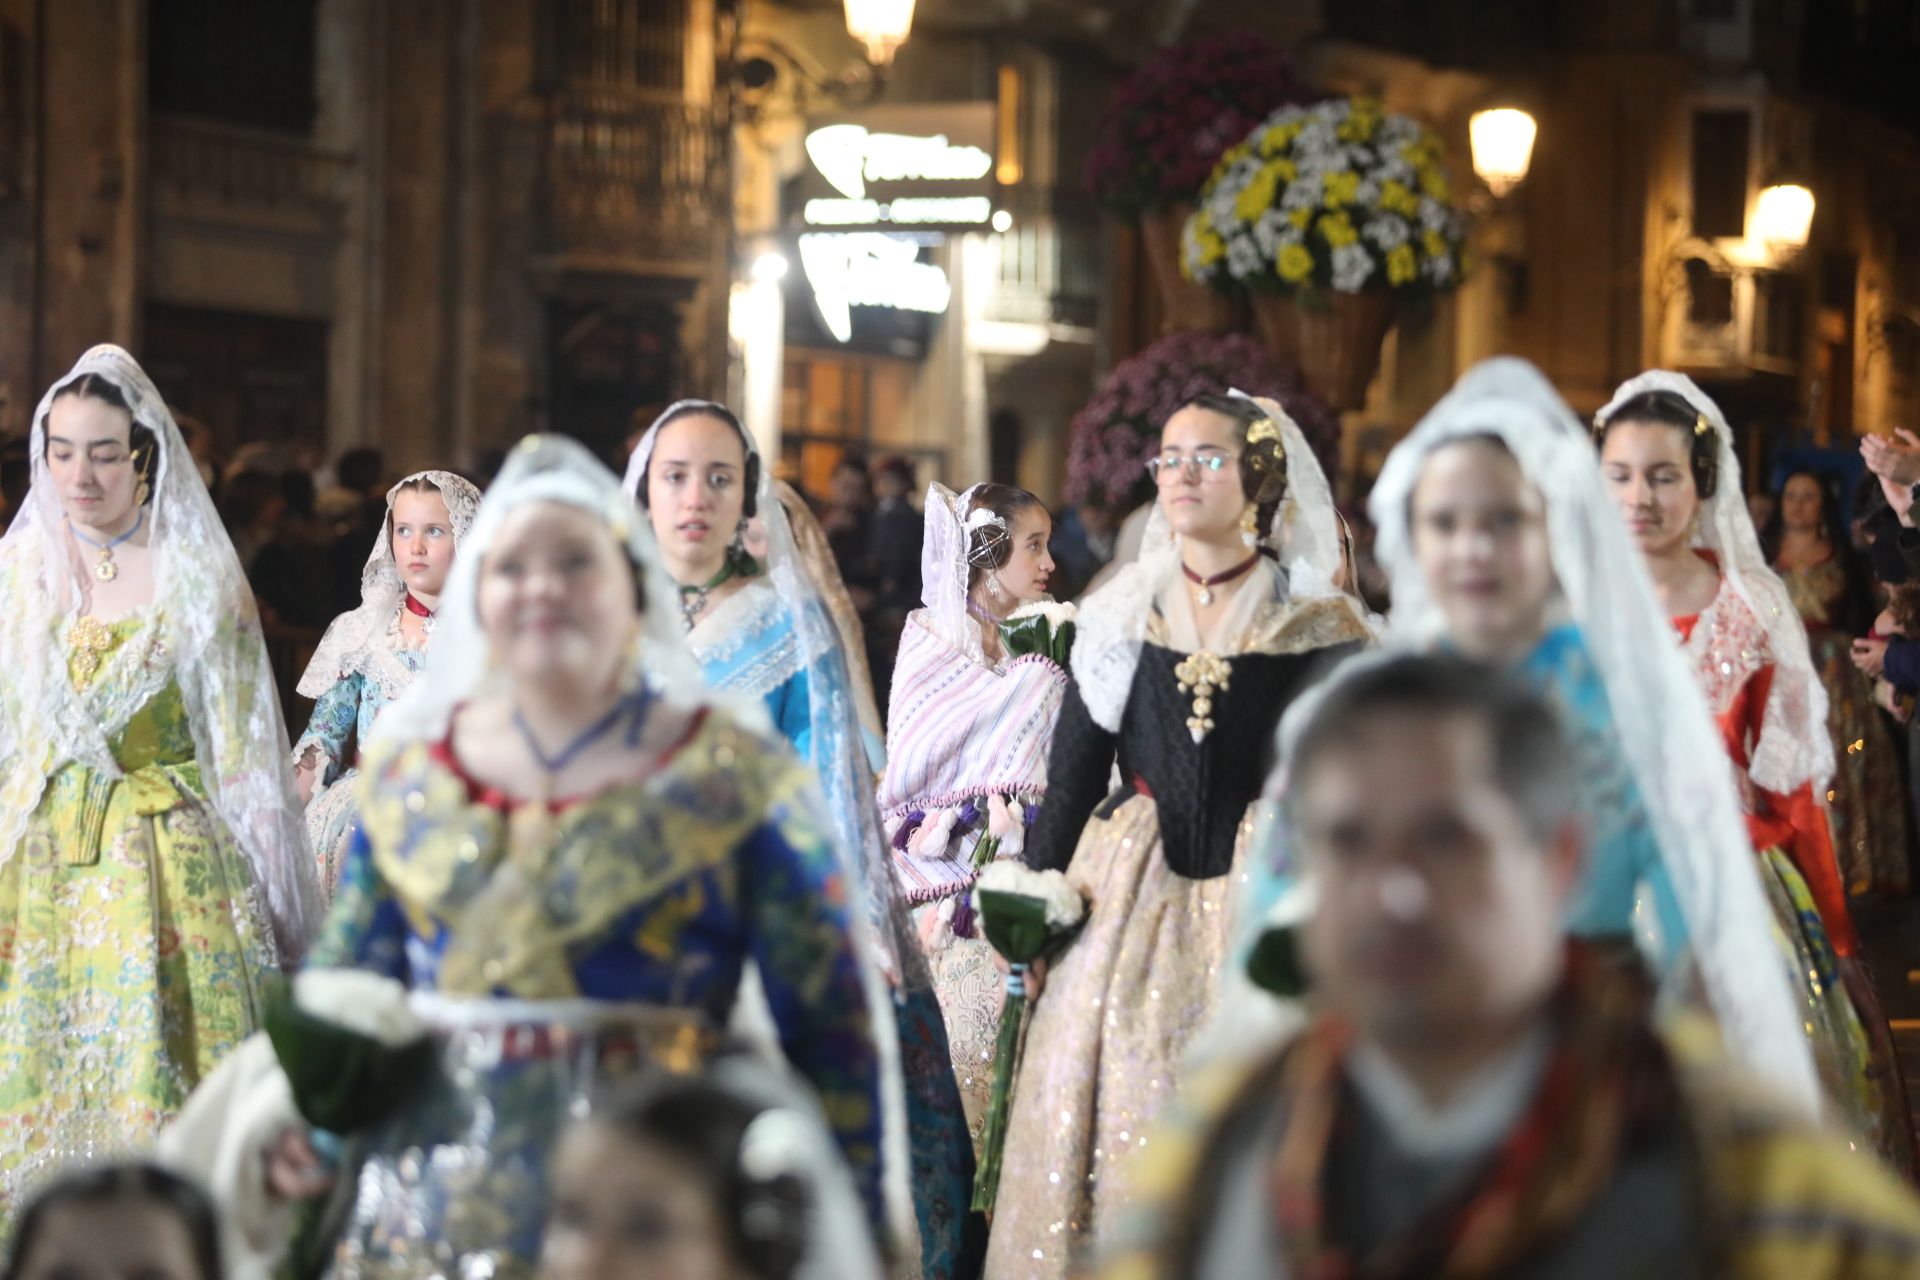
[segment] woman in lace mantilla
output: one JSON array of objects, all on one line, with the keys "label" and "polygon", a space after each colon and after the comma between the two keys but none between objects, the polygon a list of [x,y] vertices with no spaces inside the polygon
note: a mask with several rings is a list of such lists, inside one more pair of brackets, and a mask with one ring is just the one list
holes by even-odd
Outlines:
[{"label": "woman in lace mantilla", "polygon": [[1585,881],[1568,926],[1575,935],[1617,940],[1628,954],[1633,940],[1676,995],[1701,990],[1732,1051],[1809,1113],[1819,1106],[1814,1065],[1772,934],[1772,923],[1716,729],[1598,472],[1588,434],[1540,372],[1522,360],[1498,357],[1470,369],[1391,454],[1369,500],[1381,562],[1393,579],[1392,635],[1402,644],[1451,646],[1477,657],[1512,664],[1566,707],[1587,762],[1585,808],[1593,824]]},{"label": "woman in lace mantilla", "polygon": [[0,1010],[0,1215],[44,1169],[144,1146],[217,1062],[256,1027],[269,974],[301,956],[320,908],[286,761],[286,736],[252,598],[235,555],[166,404],[128,352],[103,345],[90,350],[40,401],[31,432],[32,489],[0,548],[0,778],[0,968],[8,974]]},{"label": "woman in lace mantilla", "polygon": [[379,715],[400,696],[423,665],[434,630],[435,614],[458,545],[470,528],[480,500],[479,491],[463,477],[432,469],[407,476],[388,491],[386,516],[362,574],[362,604],[332,621],[297,687],[302,696],[316,700],[308,727],[294,747],[293,760],[322,891],[331,896],[355,827],[352,799],[358,750],[368,741]]},{"label": "woman in lace mantilla", "polygon": [[[763,702],[773,722],[818,776],[841,846],[861,870],[860,895],[895,991],[890,1007],[898,1049],[898,1094],[889,1101],[889,1131],[902,1154],[889,1168],[899,1179],[889,1186],[900,1203],[910,1199],[919,1231],[919,1261],[926,1280],[969,1275],[979,1248],[979,1223],[969,1215],[973,1155],[940,1010],[896,883],[874,796],[875,786],[838,629],[805,567],[760,455],[733,412],[709,401],[684,401],[669,407],[642,438],[629,461],[625,486],[650,519],[667,570],[678,586],[687,645],[712,687]],[[746,524],[757,515],[766,532],[764,563],[745,549]]]},{"label": "woman in lace mantilla", "polygon": [[[1285,706],[1330,664],[1369,640],[1365,611],[1335,586],[1343,546],[1326,480],[1300,433],[1276,403],[1239,396],[1202,396],[1168,419],[1153,463],[1159,498],[1142,555],[1081,605],[1068,693],[1047,766],[1048,795],[1025,845],[1030,866],[1063,871],[1090,903],[1086,929],[1056,963],[1034,1005],[1015,1095],[987,1270],[989,1280],[1066,1276],[1079,1250],[1124,1202],[1127,1159],[1180,1081],[1182,1053],[1210,1012],[1267,743]],[[1117,760],[1123,789],[1109,796],[1109,775]]]},{"label": "woman in lace mantilla", "polygon": [[[592,1105],[597,1089],[649,1062],[689,1070],[711,1054],[739,996],[746,967],[759,969],[779,1050],[816,1091],[879,1231],[881,1061],[871,1013],[885,986],[869,960],[864,923],[849,911],[851,868],[840,858],[808,773],[759,728],[759,707],[734,709],[705,691],[683,647],[673,590],[660,580],[650,538],[611,474],[572,440],[533,436],[516,449],[483,503],[448,587],[441,631],[423,673],[378,725],[358,783],[361,824],[312,966],[370,970],[405,985],[414,1011],[437,1033],[442,1067],[422,1095],[352,1138],[359,1164],[333,1263],[349,1274],[530,1275],[539,1256],[548,1158],[563,1124]],[[298,1126],[272,1146],[268,1175],[282,1192],[312,1192],[313,1146]]]},{"label": "woman in lace mantilla", "polygon": [[1813,665],[1804,628],[1785,586],[1767,564],[1746,506],[1730,427],[1716,404],[1686,376],[1655,369],[1626,382],[1595,418],[1603,475],[1646,565],[1715,719],[1732,765],[1746,824],[1827,1092],[1855,1133],[1870,1140],[1897,1167],[1912,1168],[1911,1136],[1896,1064],[1876,995],[1857,954],[1857,943],[1833,842],[1826,792],[1835,770],[1824,689]]}]

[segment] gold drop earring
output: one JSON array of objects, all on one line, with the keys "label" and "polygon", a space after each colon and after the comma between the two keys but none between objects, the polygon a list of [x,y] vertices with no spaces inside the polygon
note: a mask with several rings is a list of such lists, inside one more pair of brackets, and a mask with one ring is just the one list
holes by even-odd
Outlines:
[{"label": "gold drop earring", "polygon": [[1240,523],[1241,539],[1246,546],[1251,548],[1257,545],[1259,538],[1257,508],[1250,504],[1245,508]]}]

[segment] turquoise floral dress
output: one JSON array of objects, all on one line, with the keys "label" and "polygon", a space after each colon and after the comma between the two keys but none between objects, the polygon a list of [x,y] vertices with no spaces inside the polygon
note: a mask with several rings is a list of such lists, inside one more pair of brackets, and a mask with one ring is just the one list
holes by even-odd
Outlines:
[{"label": "turquoise floral dress", "polygon": [[[814,632],[823,639],[815,652],[802,640],[779,593],[764,579],[755,579],[717,604],[688,634],[688,645],[714,689],[763,699],[776,726],[814,770],[835,821],[836,835],[849,850],[862,850],[869,840],[883,841],[868,754],[855,713],[846,668],[831,638],[836,635],[823,611]],[[911,1196],[921,1239],[922,1280],[958,1280],[972,1275],[984,1250],[984,1224],[969,1212],[974,1168],[973,1149],[941,1009],[916,943],[907,936],[895,948],[917,971],[896,976],[894,1016],[900,1044],[911,1166]],[[873,874],[888,878],[876,889],[890,903],[898,896],[891,880],[891,858],[881,857]],[[816,719],[817,708],[836,709],[842,714]]]},{"label": "turquoise floral dress", "polygon": [[696,1067],[728,1020],[748,960],[757,964],[785,1056],[811,1085],[878,1223],[880,1065],[848,920],[848,894],[804,769],[718,711],[707,711],[647,779],[547,807],[514,804],[464,775],[446,742],[385,745],[368,756],[359,785],[361,826],[312,965],[362,967],[405,982],[424,1016],[445,1031],[444,1070],[427,1096],[361,1139],[369,1150],[334,1264],[343,1274],[531,1275],[540,1252],[546,1163],[561,1126],[605,1083],[644,1064]]},{"label": "turquoise floral dress", "polygon": [[428,650],[400,645],[397,611],[387,644],[366,655],[359,666],[340,673],[334,683],[317,697],[307,728],[292,750],[296,769],[311,756],[317,756],[319,771],[306,814],[310,842],[316,856],[319,881],[324,892],[331,892],[338,880],[357,826],[354,800],[357,752],[369,741],[376,720],[401,694],[425,664]]}]

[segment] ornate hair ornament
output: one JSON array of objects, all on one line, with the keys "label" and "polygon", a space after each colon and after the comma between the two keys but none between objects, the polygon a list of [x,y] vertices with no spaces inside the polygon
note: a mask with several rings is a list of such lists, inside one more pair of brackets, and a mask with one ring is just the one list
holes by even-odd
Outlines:
[{"label": "ornate hair ornament", "polygon": [[979,507],[970,512],[965,523],[968,547],[967,558],[968,563],[976,563],[1009,537],[1006,520],[988,507]]}]

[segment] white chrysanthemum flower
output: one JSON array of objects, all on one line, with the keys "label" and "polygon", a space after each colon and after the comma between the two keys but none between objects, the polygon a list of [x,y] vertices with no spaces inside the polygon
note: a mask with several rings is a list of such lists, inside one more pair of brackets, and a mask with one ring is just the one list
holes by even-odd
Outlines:
[{"label": "white chrysanthemum flower", "polygon": [[1411,229],[1402,217],[1388,215],[1372,217],[1360,233],[1364,238],[1376,244],[1384,253],[1410,241]]},{"label": "white chrysanthemum flower", "polygon": [[1277,252],[1279,237],[1282,227],[1290,225],[1279,211],[1270,208],[1257,218],[1251,227],[1251,236],[1254,243],[1262,254],[1270,258]]},{"label": "white chrysanthemum flower", "polygon": [[1332,258],[1332,284],[1335,289],[1342,292],[1360,292],[1375,269],[1373,256],[1365,246],[1360,244],[1350,244],[1334,250]]},{"label": "white chrysanthemum flower", "polygon": [[1228,246],[1226,258],[1229,271],[1236,279],[1249,277],[1261,271],[1262,259],[1259,249],[1250,236],[1236,236]]},{"label": "white chrysanthemum flower", "polygon": [[991,863],[981,871],[976,881],[976,889],[1022,896],[1042,900],[1046,905],[1046,922],[1051,928],[1064,929],[1077,925],[1086,913],[1086,901],[1059,870],[1036,871],[1009,859]]},{"label": "white chrysanthemum flower", "polygon": [[409,1006],[406,988],[395,980],[366,970],[346,968],[303,969],[293,980],[293,1000],[305,1012],[353,1032],[372,1038],[391,1048],[405,1047],[427,1034],[426,1026]]},{"label": "white chrysanthemum flower", "polygon": [[1450,230],[1452,221],[1451,211],[1444,205],[1428,197],[1423,196],[1420,201],[1418,219],[1422,229],[1444,232]]},{"label": "white chrysanthemum flower", "polygon": [[1299,208],[1318,208],[1324,200],[1324,184],[1319,174],[1308,175],[1303,172],[1299,178],[1287,185],[1279,205],[1284,211]]},{"label": "white chrysanthemum flower", "polygon": [[1063,625],[1074,621],[1077,616],[1077,608],[1073,603],[1042,600],[1021,606],[1008,615],[1007,621],[1011,622],[1033,617],[1044,617],[1056,631]]}]

